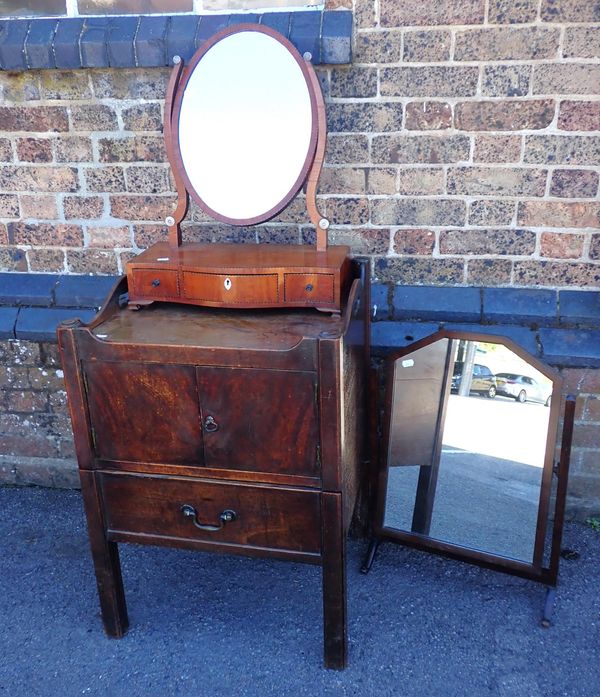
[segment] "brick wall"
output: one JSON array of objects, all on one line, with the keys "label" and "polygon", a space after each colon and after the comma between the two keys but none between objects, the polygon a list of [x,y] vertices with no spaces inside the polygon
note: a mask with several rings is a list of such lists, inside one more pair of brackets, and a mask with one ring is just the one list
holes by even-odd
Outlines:
[{"label": "brick wall", "polygon": [[[354,59],[352,65],[318,67],[328,105],[329,137],[326,165],[320,184],[322,207],[332,222],[330,241],[351,244],[353,252],[371,256],[375,279],[387,284],[565,288],[592,291],[600,287],[599,178],[600,130],[600,9],[590,0],[403,0],[328,0],[326,8],[348,7],[354,10]],[[176,200],[161,135],[163,98],[169,71],[165,68],[0,72],[0,269],[12,271],[119,274],[128,259],[166,234],[163,222]],[[574,510],[590,510],[600,502],[600,395],[599,370],[569,370],[569,382],[580,393],[571,494]],[[188,241],[296,242],[314,239],[300,198],[275,221],[252,229],[222,228],[192,205],[183,229]],[[39,414],[53,414],[48,400]]]}]

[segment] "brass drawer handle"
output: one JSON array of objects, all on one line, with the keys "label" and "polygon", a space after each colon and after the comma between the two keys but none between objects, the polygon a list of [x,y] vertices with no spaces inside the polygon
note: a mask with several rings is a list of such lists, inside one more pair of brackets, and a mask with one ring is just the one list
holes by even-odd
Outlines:
[{"label": "brass drawer handle", "polygon": [[221,530],[227,522],[231,522],[237,520],[237,513],[231,509],[227,509],[222,512],[219,517],[220,524],[218,525],[203,524],[198,522],[196,508],[189,504],[182,505],[180,510],[185,517],[191,517],[194,525],[200,530],[212,532]]},{"label": "brass drawer handle", "polygon": [[152,279],[151,285],[154,287],[158,287],[160,284],[160,280],[158,279],[154,279],[153,281]]},{"label": "brass drawer handle", "polygon": [[219,425],[212,416],[208,416],[204,422],[204,427],[205,431],[210,433],[215,432],[219,429]]}]

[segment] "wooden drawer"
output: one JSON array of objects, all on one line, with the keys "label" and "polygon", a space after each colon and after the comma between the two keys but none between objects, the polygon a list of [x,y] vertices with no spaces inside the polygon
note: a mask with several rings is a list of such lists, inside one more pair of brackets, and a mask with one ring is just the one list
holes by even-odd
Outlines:
[{"label": "wooden drawer", "polygon": [[216,274],[197,272],[183,271],[183,297],[189,300],[195,300],[218,303],[261,303],[268,304],[278,302],[278,274],[258,274],[254,275],[236,274]]},{"label": "wooden drawer", "polygon": [[[183,478],[165,478],[142,475],[102,473],[100,479],[108,536],[118,539],[130,539],[139,534],[141,541],[160,543],[160,539],[185,540],[227,546],[248,546],[252,548],[314,554],[320,553],[321,545],[320,520],[320,494],[315,491]],[[229,510],[235,511],[235,519],[227,522],[218,530],[199,529],[193,522],[218,527],[222,513]],[[191,506],[196,512],[196,518],[182,513],[182,506]]]},{"label": "wooden drawer", "polygon": [[299,302],[304,301],[311,302],[323,302],[330,303],[334,302],[334,278],[333,274],[308,274],[285,273],[284,277],[285,297],[286,302]]},{"label": "wooden drawer", "polygon": [[179,290],[178,275],[177,271],[163,269],[135,268],[131,269],[133,281],[134,296],[153,297],[168,297],[175,298],[179,297]]}]

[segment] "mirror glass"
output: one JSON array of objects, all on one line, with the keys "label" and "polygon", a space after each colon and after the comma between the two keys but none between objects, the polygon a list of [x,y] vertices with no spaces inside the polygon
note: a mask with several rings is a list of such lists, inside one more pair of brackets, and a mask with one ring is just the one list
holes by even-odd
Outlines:
[{"label": "mirror glass", "polygon": [[315,102],[300,56],[274,37],[260,31],[245,30],[226,36],[210,47],[195,66],[185,85],[174,127],[188,190],[212,216],[236,224],[248,224],[268,219],[281,210],[302,185],[314,153],[316,136],[313,120]]},{"label": "mirror glass", "polygon": [[391,368],[391,394],[389,404],[387,474],[383,527],[430,538],[440,542],[528,563],[541,563],[545,511],[540,511],[545,492],[546,473],[552,465],[552,452],[547,456],[553,382],[530,362],[501,343],[454,338],[442,338],[393,360]]}]

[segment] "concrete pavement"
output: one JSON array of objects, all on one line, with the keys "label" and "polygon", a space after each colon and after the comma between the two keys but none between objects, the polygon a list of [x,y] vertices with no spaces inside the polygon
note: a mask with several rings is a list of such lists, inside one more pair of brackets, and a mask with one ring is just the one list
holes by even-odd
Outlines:
[{"label": "concrete pavement", "polygon": [[78,695],[144,697],[282,696],[399,696],[597,697],[600,692],[600,534],[580,524],[568,524],[563,545],[580,553],[576,561],[562,561],[554,625],[545,631],[539,624],[545,589],[537,584],[389,544],[382,545],[371,574],[363,576],[358,571],[365,548],[364,541],[350,541],[348,577],[350,637],[349,667],[344,673],[322,670],[320,567],[122,544],[121,551],[131,627],[124,640],[108,640],[102,631],[80,495],[78,491],[0,487],[0,695],[8,697],[74,697]]}]

